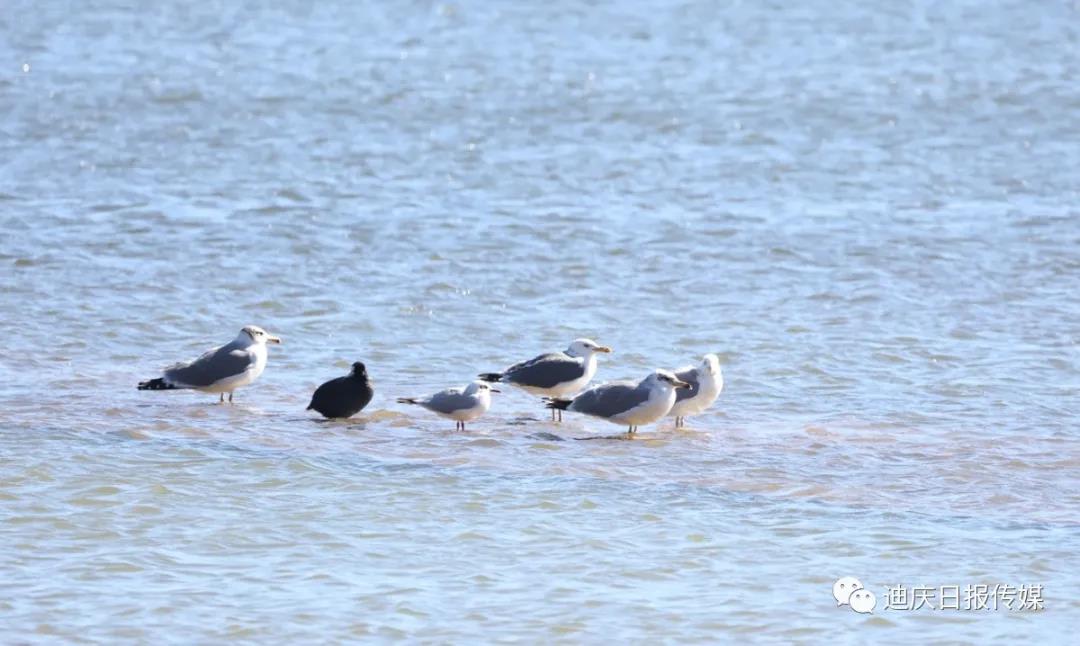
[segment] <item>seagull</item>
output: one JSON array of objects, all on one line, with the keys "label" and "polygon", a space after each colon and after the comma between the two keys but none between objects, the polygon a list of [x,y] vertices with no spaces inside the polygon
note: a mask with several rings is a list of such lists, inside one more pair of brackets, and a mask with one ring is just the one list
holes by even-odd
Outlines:
[{"label": "seagull", "polygon": [[601,418],[613,423],[627,425],[629,434],[635,433],[639,425],[652,423],[667,415],[676,400],[676,389],[686,389],[690,386],[667,370],[658,369],[640,381],[619,381],[595,386],[572,399],[550,399],[547,406],[554,409],[574,411]]},{"label": "seagull", "polygon": [[[495,373],[484,373],[479,376],[482,381],[507,383],[517,386],[531,394],[552,398],[560,398],[574,395],[586,386],[595,374],[597,367],[596,353],[612,353],[611,347],[600,345],[589,339],[575,339],[564,352],[547,353],[515,364],[501,372]],[[552,408],[552,420],[556,420],[556,412],[561,422],[561,410]]]},{"label": "seagull", "polygon": [[674,372],[677,378],[689,384],[690,388],[679,390],[676,394],[676,402],[667,416],[675,416],[675,428],[685,427],[685,417],[701,413],[711,406],[723,389],[724,381],[720,366],[719,359],[716,354],[709,353],[704,355],[699,367],[687,366]]},{"label": "seagull", "polygon": [[501,392],[482,381],[474,381],[464,388],[450,388],[436,393],[425,398],[398,398],[398,403],[418,405],[437,414],[442,417],[456,420],[455,430],[465,431],[465,423],[478,418],[489,410],[491,403],[490,392]]},{"label": "seagull", "polygon": [[327,418],[348,418],[360,411],[369,403],[373,395],[373,390],[367,374],[365,365],[361,362],[355,362],[349,375],[333,379],[324,383],[316,389],[307,410],[315,410]]},{"label": "seagull", "polygon": [[271,335],[258,326],[249,325],[242,328],[237,337],[231,343],[211,349],[193,361],[186,363],[177,363],[164,370],[163,377],[140,382],[137,390],[195,389],[204,392],[221,394],[219,401],[223,402],[227,392],[231,403],[234,390],[252,383],[262,374],[267,362],[267,342],[280,344],[282,339]]}]

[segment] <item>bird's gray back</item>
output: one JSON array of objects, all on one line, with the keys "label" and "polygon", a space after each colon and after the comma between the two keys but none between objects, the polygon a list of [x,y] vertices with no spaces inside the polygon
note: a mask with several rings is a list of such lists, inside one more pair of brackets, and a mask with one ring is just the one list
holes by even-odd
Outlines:
[{"label": "bird's gray back", "polygon": [[504,374],[504,378],[510,382],[540,388],[552,388],[560,384],[578,379],[584,374],[584,362],[563,353],[549,353],[516,364],[507,369]]},{"label": "bird's gray back", "polygon": [[423,405],[431,410],[446,414],[459,410],[473,408],[477,402],[474,397],[466,395],[460,390],[456,389],[442,391],[431,396]]},{"label": "bird's gray back", "polygon": [[676,402],[695,397],[700,391],[700,383],[696,367],[692,367],[675,372],[676,378],[689,384],[690,388],[684,388],[676,389]]},{"label": "bird's gray back", "polygon": [[213,349],[188,364],[177,364],[163,371],[165,378],[171,382],[196,387],[207,387],[222,379],[242,373],[255,361],[254,354],[248,351],[245,345],[236,341]]},{"label": "bird's gray back", "polygon": [[610,417],[634,408],[647,400],[649,396],[649,388],[636,382],[630,381],[619,381],[602,385],[591,389],[578,396],[570,406],[571,410],[602,417]]}]

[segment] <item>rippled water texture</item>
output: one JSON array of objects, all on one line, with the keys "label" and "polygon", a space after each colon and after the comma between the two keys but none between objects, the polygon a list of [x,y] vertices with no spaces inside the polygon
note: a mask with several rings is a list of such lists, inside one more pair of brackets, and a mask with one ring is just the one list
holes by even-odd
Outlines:
[{"label": "rippled water texture", "polygon": [[[701,641],[747,639],[882,642],[896,638],[1059,641],[1080,623],[1080,458],[1077,424],[1080,389],[1079,6],[1069,2],[655,3],[284,3],[16,3],[0,12],[0,506],[0,625],[6,642],[215,642],[223,639],[310,642],[366,637],[423,640]],[[716,407],[677,432],[669,424],[645,427],[635,441],[574,441],[621,429],[571,414],[557,427],[532,397],[510,390],[467,433],[393,400],[446,387],[580,337],[589,336],[616,349],[601,359],[599,379],[631,378],[719,352],[728,384]],[[134,390],[166,364],[230,339],[248,322],[283,336],[262,379],[222,407],[212,395]],[[883,610],[886,585],[1044,584],[1043,613]],[[377,384],[372,406],[350,423],[322,423],[303,411],[313,387],[363,359]],[[858,576],[880,599],[874,616],[835,607],[830,586],[841,575]]]}]

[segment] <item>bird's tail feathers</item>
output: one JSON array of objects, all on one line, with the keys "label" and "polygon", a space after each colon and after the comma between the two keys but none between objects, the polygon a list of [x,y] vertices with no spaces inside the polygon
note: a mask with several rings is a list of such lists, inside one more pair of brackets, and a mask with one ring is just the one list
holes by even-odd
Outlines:
[{"label": "bird's tail feathers", "polygon": [[550,409],[563,410],[567,410],[573,399],[545,398],[545,407]]},{"label": "bird's tail feathers", "polygon": [[503,377],[503,373],[480,373],[479,378],[484,381],[496,383],[500,381]]},{"label": "bird's tail feathers", "polygon": [[397,401],[398,403],[407,404],[416,404],[419,402],[414,398],[398,398]]},{"label": "bird's tail feathers", "polygon": [[174,385],[166,382],[163,378],[156,378],[146,381],[140,382],[137,387],[138,390],[164,390],[177,389]]}]

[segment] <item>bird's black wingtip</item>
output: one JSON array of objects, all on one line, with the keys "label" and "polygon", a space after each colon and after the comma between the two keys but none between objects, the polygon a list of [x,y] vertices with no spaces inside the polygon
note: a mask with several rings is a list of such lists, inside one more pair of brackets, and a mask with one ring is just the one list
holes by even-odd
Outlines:
[{"label": "bird's black wingtip", "polygon": [[175,386],[166,382],[162,377],[140,382],[137,386],[137,390],[162,390],[175,389]]},{"label": "bird's black wingtip", "polygon": [[503,375],[502,373],[482,373],[478,375],[481,380],[488,382],[498,382],[502,379]]},{"label": "bird's black wingtip", "polygon": [[545,400],[545,407],[549,409],[563,410],[567,410],[573,400],[568,399],[549,398]]}]

